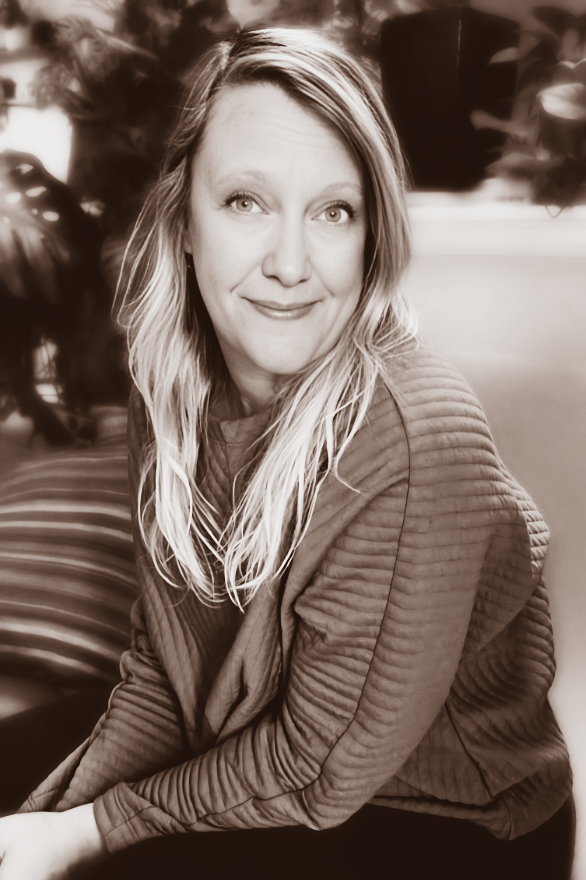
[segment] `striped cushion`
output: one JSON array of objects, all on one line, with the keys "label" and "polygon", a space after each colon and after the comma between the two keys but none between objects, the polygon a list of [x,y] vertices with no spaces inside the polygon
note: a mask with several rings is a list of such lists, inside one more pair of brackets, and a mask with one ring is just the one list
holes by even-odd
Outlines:
[{"label": "striped cushion", "polygon": [[120,655],[130,645],[130,609],[138,593],[128,500],[127,457],[124,410],[109,408],[105,420],[107,429],[94,447],[87,450],[62,451],[19,466],[12,475],[0,481],[0,670],[28,674],[65,684],[79,685],[118,681]]}]

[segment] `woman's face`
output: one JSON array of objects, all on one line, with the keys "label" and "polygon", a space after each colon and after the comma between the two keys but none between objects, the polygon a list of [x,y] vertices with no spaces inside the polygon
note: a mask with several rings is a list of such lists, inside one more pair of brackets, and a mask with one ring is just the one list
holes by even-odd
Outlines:
[{"label": "woman's face", "polygon": [[261,84],[226,89],[217,99],[193,166],[193,179],[186,249],[192,253],[199,288],[215,329],[231,376],[242,396],[261,405],[269,403],[279,376],[297,372],[332,348],[357,306],[363,278],[366,219],[361,171],[344,141],[333,129],[273,85]]}]

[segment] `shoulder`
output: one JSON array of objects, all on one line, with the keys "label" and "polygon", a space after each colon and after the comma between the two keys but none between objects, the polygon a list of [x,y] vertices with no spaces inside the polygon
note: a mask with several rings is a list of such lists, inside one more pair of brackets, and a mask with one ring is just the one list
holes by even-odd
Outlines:
[{"label": "shoulder", "polygon": [[498,457],[487,421],[481,405],[475,394],[461,374],[430,346],[420,345],[389,359],[386,376],[380,378],[366,419],[378,438],[393,454],[387,440],[396,432],[396,424],[400,423],[407,447],[411,466],[429,465],[429,456],[441,452],[443,458],[452,453],[476,450],[478,458],[498,467]]},{"label": "shoulder", "polygon": [[467,509],[476,497],[479,506],[486,505],[511,512],[535,511],[535,506],[527,494],[509,474],[498,453],[480,402],[461,374],[432,348],[422,345],[389,359],[387,375],[379,379],[365,422],[349,447],[344,477],[347,482],[354,485],[354,470],[369,468],[374,480],[379,473],[381,491],[385,491],[385,474],[407,473],[410,504],[419,501],[427,514],[438,505],[442,508]]},{"label": "shoulder", "polygon": [[398,411],[410,440],[419,436],[452,431],[456,426],[469,432],[491,437],[482,407],[477,397],[462,375],[437,352],[431,346],[420,345],[389,359],[386,376],[381,377],[373,403],[373,414],[378,410]]},{"label": "shoulder", "polygon": [[[528,532],[535,547],[546,540],[547,528],[531,497],[508,471],[497,450],[481,405],[472,389],[458,371],[431,347],[421,346],[390,360],[387,376],[379,381],[368,415],[368,423],[374,426],[381,458],[384,466],[406,469],[408,484],[405,513],[417,520],[416,530],[421,531],[445,524],[447,516],[456,528],[484,525],[494,527],[515,523],[524,533]],[[400,421],[403,443],[397,443],[397,425]],[[356,436],[357,442],[367,431],[361,430]]]}]

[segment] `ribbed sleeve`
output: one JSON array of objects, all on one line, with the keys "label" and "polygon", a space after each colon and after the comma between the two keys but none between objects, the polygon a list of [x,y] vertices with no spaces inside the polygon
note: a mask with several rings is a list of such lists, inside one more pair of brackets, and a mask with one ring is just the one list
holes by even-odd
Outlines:
[{"label": "ribbed sleeve", "polygon": [[189,751],[179,702],[151,647],[144,625],[140,599],[132,611],[133,640],[132,649],[124,654],[121,663],[122,682],[112,693],[107,711],[86,743],[54,772],[29,799],[21,811],[38,810],[62,811],[90,802],[122,780],[135,780],[185,758]]}]

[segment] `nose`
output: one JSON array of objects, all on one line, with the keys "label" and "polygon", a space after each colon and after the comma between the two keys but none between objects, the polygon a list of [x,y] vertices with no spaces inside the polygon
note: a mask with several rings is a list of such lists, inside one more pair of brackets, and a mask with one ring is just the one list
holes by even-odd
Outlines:
[{"label": "nose", "polygon": [[311,266],[303,220],[290,218],[278,224],[270,241],[262,266],[263,274],[268,278],[275,278],[285,287],[292,287],[311,278]]}]

